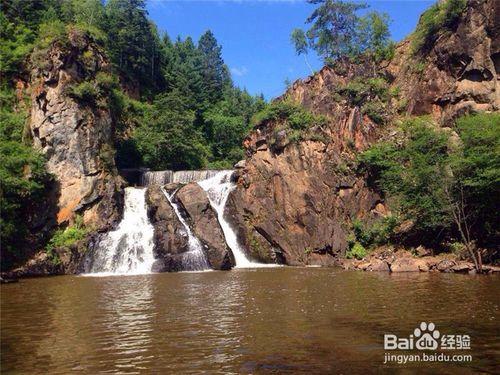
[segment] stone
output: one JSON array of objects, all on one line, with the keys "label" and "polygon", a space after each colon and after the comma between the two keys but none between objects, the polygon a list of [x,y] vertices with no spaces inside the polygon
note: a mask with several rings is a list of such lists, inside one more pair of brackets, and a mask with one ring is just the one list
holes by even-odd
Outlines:
[{"label": "stone", "polygon": [[384,261],[379,259],[372,259],[368,268],[367,269],[368,271],[385,272],[389,272],[390,270],[390,268],[387,262]]},{"label": "stone", "polygon": [[452,271],[458,273],[470,273],[468,272],[474,269],[474,265],[472,263],[468,262],[460,262],[451,267]]},{"label": "stone", "polygon": [[211,206],[206,193],[198,184],[193,182],[186,185],[177,192],[176,198],[187,214],[190,223],[194,233],[197,237],[205,246],[209,262],[212,268],[219,270],[226,270],[232,268],[235,264],[233,255],[226,243],[224,235],[217,218],[217,214]]},{"label": "stone", "polygon": [[177,271],[182,269],[181,259],[182,253],[189,250],[187,237],[182,224],[177,217],[172,207],[159,186],[149,186],[146,195],[146,200],[148,207],[148,216],[154,228],[154,254],[158,262],[154,264],[153,272]]},{"label": "stone", "polygon": [[419,272],[421,264],[417,261],[417,259],[410,257],[400,257],[402,258],[398,258],[392,263],[390,268],[392,273],[407,272]]},{"label": "stone", "polygon": [[444,259],[439,262],[436,267],[437,269],[438,270],[442,272],[452,272],[452,268],[456,265],[456,262],[452,260],[446,259]]},{"label": "stone", "polygon": [[[102,52],[88,37],[75,30],[69,33],[69,41],[67,45],[53,44],[46,53],[44,67],[34,67],[31,73],[31,115],[29,125],[34,147],[47,157],[46,169],[55,177],[54,192],[57,224],[72,224],[76,215],[82,215],[86,225],[91,226],[98,230],[106,230],[120,220],[123,203],[123,181],[119,176],[115,167],[113,145],[113,130],[111,114],[108,109],[99,108],[79,102],[67,94],[68,88],[85,80],[93,80],[98,73],[111,72],[111,66]],[[91,58],[94,63],[87,69],[81,69],[82,63]]]}]

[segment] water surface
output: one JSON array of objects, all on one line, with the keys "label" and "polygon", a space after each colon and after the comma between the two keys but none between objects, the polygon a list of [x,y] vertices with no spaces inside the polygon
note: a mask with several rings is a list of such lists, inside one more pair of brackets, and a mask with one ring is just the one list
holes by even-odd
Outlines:
[{"label": "water surface", "polygon": [[[201,373],[370,373],[383,370],[407,373],[445,373],[496,372],[500,353],[498,311],[500,290],[499,277],[425,273],[401,275],[359,272],[328,268],[284,268],[240,270],[224,272],[180,273],[128,276],[92,277],[67,276],[25,280],[1,286],[1,373]],[[407,337],[421,321],[433,321],[442,333],[471,335],[473,362],[467,363],[384,365],[383,335],[388,332]]]}]

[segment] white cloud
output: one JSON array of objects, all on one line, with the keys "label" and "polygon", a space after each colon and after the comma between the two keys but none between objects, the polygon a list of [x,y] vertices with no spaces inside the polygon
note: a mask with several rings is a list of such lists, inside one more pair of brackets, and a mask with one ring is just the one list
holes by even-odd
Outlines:
[{"label": "white cloud", "polygon": [[243,76],[247,74],[248,73],[248,69],[244,66],[240,67],[233,67],[230,69],[231,73],[235,75],[236,76]]}]

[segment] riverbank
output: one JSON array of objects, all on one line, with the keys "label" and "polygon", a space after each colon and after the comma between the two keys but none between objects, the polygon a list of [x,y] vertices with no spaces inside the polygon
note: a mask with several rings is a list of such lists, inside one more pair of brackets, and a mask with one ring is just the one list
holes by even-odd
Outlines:
[{"label": "riverbank", "polygon": [[[455,254],[445,253],[434,256],[429,254],[418,256],[407,250],[401,249],[397,250],[387,247],[382,247],[375,250],[362,259],[352,259],[340,258],[335,261],[333,266],[319,266],[325,268],[333,268],[340,267],[346,270],[396,273],[419,272],[436,272],[468,274],[472,275],[477,273],[473,263],[459,258]],[[61,251],[65,249],[56,249],[62,252],[59,255],[62,262],[56,263],[46,253],[41,252],[23,266],[10,271],[1,273],[2,284],[5,280],[14,280],[18,279],[59,275],[69,275],[78,273],[77,269],[71,264],[71,256]],[[492,264],[483,264],[482,273],[487,275],[496,273],[500,274],[500,267]],[[75,248],[73,253],[78,253]]]},{"label": "riverbank", "polygon": [[[473,263],[469,261],[463,260],[454,254],[445,253],[434,256],[427,252],[419,256],[412,254],[410,251],[402,249],[396,250],[387,247],[383,247],[374,251],[362,259],[341,259],[339,262],[342,267],[347,270],[355,270],[385,272],[397,273],[406,272],[439,272],[469,274],[476,274],[477,272]],[[490,274],[500,272],[500,267],[493,265],[484,264],[482,267],[482,274]]]}]

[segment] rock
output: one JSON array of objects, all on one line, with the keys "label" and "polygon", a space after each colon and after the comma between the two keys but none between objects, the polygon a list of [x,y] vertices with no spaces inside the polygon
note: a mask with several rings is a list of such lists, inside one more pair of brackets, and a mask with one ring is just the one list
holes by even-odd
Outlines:
[{"label": "rock", "polygon": [[245,168],[246,164],[246,161],[245,160],[241,160],[234,165],[234,169],[241,169]]},{"label": "rock", "polygon": [[460,262],[451,267],[452,271],[458,273],[468,273],[472,270],[474,269],[474,265],[472,263],[468,262]]},{"label": "rock", "polygon": [[[68,94],[70,88],[85,80],[93,80],[98,73],[111,72],[111,67],[103,53],[88,37],[74,30],[69,33],[69,43],[65,45],[55,43],[47,50],[43,67],[35,67],[31,73],[31,116],[29,125],[34,147],[44,154],[47,160],[46,168],[55,178],[54,190],[57,224],[71,224],[76,214],[83,215],[85,224],[100,230],[107,230],[120,219],[123,205],[122,191],[123,183],[116,170],[114,159],[112,118],[109,109],[105,109],[78,101]],[[84,62],[90,59],[94,62],[90,66]]]},{"label": "rock", "polygon": [[194,233],[197,237],[205,246],[210,264],[214,269],[223,270],[229,269],[235,264],[233,256],[225,241],[224,235],[217,218],[217,214],[212,208],[205,191],[196,183],[189,183],[180,189],[176,194],[176,198],[187,214]]},{"label": "rock", "polygon": [[431,250],[424,247],[424,246],[421,245],[417,247],[416,250],[417,255],[420,257],[428,256],[432,254],[432,252]]},{"label": "rock", "polygon": [[500,9],[499,2],[495,0],[470,0],[462,17],[454,25],[453,30],[439,32],[434,43],[422,53],[420,59],[425,65],[424,71],[415,71],[413,62],[414,58],[410,52],[410,42],[402,42],[396,49],[395,56],[387,68],[395,78],[394,84],[401,89],[401,96],[408,99],[408,112],[413,115],[430,114],[445,124],[460,115],[480,111],[494,111],[500,108],[499,82],[497,78],[498,69],[500,30],[497,26]]},{"label": "rock", "polygon": [[367,270],[370,271],[385,272],[389,272],[390,270],[390,268],[387,262],[384,261],[379,259],[372,259],[369,266],[368,266]]},{"label": "rock", "polygon": [[392,273],[407,272],[418,272],[420,271],[420,267],[422,264],[418,262],[415,258],[408,257],[404,257],[402,258],[398,258],[392,263],[390,268]]},{"label": "rock", "polygon": [[456,265],[456,262],[452,260],[446,259],[444,259],[439,262],[436,267],[437,269],[438,270],[442,272],[452,272],[452,268]]},{"label": "rock", "polygon": [[177,217],[172,207],[163,193],[159,186],[149,186],[146,195],[146,200],[148,207],[148,216],[154,228],[154,241],[155,243],[154,252],[158,262],[154,264],[153,272],[176,271],[182,270],[181,257],[182,253],[188,251],[188,239],[183,226]]}]

